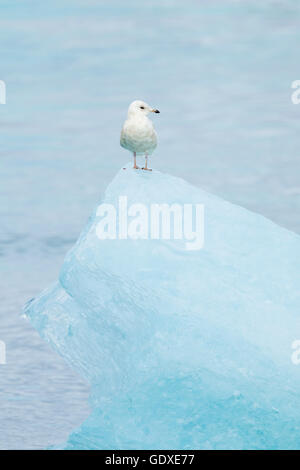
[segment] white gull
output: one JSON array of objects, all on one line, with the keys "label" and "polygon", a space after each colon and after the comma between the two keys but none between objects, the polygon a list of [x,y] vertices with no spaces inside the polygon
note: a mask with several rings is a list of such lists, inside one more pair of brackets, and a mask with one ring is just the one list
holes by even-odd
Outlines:
[{"label": "white gull", "polygon": [[125,121],[121,132],[120,145],[124,148],[132,152],[134,157],[134,168],[138,169],[139,168],[136,163],[136,155],[145,155],[145,166],[141,169],[152,171],[148,166],[148,156],[152,154],[157,145],[157,135],[152,122],[148,117],[149,112],[158,113],[160,112],[156,109],[152,108],[144,102],[139,100],[136,100],[129,106],[127,119]]}]

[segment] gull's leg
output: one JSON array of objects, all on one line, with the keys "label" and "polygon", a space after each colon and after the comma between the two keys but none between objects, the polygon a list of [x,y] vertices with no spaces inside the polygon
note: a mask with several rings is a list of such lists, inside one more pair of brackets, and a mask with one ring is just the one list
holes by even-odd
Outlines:
[{"label": "gull's leg", "polygon": [[136,163],[136,152],[133,153],[134,159],[134,164],[133,168],[135,169],[139,169],[139,168]]},{"label": "gull's leg", "polygon": [[148,168],[148,155],[146,152],[145,157],[145,166],[141,169],[145,170],[152,171],[152,169]]}]

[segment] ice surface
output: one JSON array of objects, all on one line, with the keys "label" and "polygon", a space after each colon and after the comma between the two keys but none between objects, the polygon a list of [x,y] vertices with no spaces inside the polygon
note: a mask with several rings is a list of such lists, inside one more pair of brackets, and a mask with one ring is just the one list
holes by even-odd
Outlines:
[{"label": "ice surface", "polygon": [[300,238],[263,217],[236,206],[191,185],[181,179],[155,171],[151,173],[121,169],[107,189],[102,202],[117,205],[119,196],[127,196],[129,205],[133,203],[203,204],[205,209],[205,242],[202,250],[187,251],[183,240],[98,240],[96,230],[99,219],[96,208],[75,246],[67,255],[58,282],[28,304],[25,312],[37,330],[92,386],[90,401],[93,411],[81,427],[73,432],[63,447],[69,449],[141,449],[300,448],[300,370],[291,360],[292,342],[300,337]]}]

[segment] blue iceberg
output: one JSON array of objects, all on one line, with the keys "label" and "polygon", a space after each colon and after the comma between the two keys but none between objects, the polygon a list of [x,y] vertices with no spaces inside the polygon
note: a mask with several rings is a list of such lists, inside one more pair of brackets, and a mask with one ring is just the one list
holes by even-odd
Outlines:
[{"label": "blue iceberg", "polygon": [[[39,333],[91,384],[90,402],[92,410],[88,419],[71,434],[62,448],[75,449],[300,449],[300,369],[293,357],[300,334],[300,237],[276,225],[267,219],[221,199],[172,176],[155,171],[151,173],[122,168],[107,189],[100,206],[96,208],[75,245],[67,255],[58,281],[26,305],[25,313]],[[204,210],[204,245],[199,249],[187,249],[186,239],[178,237],[150,238],[142,227],[142,238],[126,237],[118,217],[114,222],[115,234],[123,232],[123,237],[99,238],[99,221],[104,221],[100,207],[118,207],[121,198],[130,207],[135,204],[148,208],[153,204],[202,206]]]}]

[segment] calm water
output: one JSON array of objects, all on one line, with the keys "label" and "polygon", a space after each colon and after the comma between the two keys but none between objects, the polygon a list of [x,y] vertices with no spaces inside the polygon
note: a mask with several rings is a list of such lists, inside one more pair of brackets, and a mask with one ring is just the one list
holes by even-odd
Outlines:
[{"label": "calm water", "polygon": [[87,401],[88,387],[40,338],[20,314],[22,305],[56,278],[66,251],[73,244],[91,211],[114,174],[129,156],[119,145],[119,131],[129,103],[136,98],[143,99],[161,110],[161,114],[154,117],[161,142],[151,162],[158,169],[172,173],[227,199],[265,215],[281,225],[300,233],[299,131],[300,107],[291,103],[291,81],[299,79],[300,5],[296,0],[231,0],[151,0],[147,1],[135,0],[53,0],[46,5],[39,1],[2,0],[0,20],[0,78],[7,84],[7,105],[0,105],[1,140],[0,163],[0,337],[7,344],[7,364],[0,367],[0,449],[43,448],[62,441],[89,413]]}]

